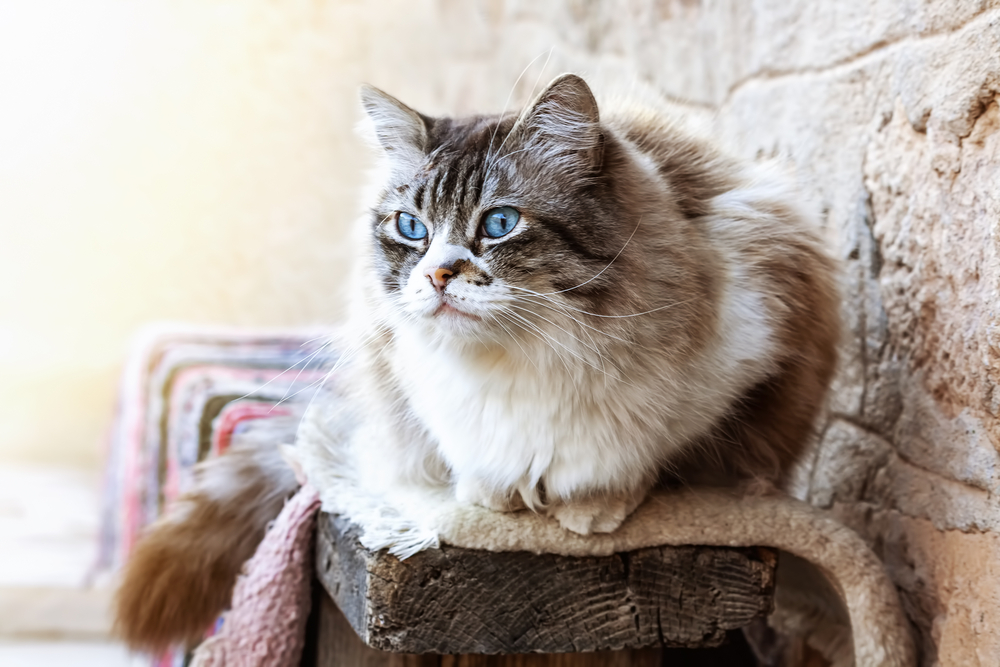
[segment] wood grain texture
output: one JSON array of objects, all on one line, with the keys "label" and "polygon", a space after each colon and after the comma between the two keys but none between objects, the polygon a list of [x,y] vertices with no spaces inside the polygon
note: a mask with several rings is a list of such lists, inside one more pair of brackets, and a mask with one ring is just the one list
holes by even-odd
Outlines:
[{"label": "wood grain texture", "polygon": [[363,643],[331,598],[323,593],[315,610],[315,640],[309,643],[311,650],[302,663],[303,667],[598,667],[660,667],[662,658],[661,649],[653,648],[585,653],[485,655],[452,655],[396,653],[374,649]]},{"label": "wood grain texture", "polygon": [[[742,627],[771,611],[776,557],[770,550],[704,547],[656,547],[602,557],[577,558],[521,552],[497,553],[444,546],[401,561],[387,553],[367,551],[357,540],[357,529],[342,518],[325,514],[320,516],[317,544],[317,576],[362,641],[372,648],[401,653],[472,654],[511,654],[616,651],[655,646],[707,647],[721,645],[728,631]],[[457,666],[493,664],[474,661],[448,663]],[[319,644],[334,640],[321,631]],[[597,664],[615,664],[606,658]]]}]

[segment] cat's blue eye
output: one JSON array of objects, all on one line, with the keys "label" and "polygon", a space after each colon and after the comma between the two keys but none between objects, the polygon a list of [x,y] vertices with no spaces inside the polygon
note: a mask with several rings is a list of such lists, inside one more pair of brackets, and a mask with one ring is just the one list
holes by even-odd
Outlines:
[{"label": "cat's blue eye", "polygon": [[492,209],[486,213],[483,223],[483,229],[486,235],[493,238],[499,238],[504,236],[511,232],[517,224],[519,220],[519,214],[514,208],[504,206]]},{"label": "cat's blue eye", "polygon": [[420,240],[425,238],[428,234],[426,226],[418,219],[413,215],[403,212],[399,212],[397,216],[397,227],[399,231],[404,237],[414,240]]}]

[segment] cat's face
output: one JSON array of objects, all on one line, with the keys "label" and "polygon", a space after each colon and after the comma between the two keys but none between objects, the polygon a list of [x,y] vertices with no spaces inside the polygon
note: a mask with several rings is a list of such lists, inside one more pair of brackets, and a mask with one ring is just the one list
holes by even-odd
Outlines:
[{"label": "cat's face", "polygon": [[480,339],[548,329],[582,311],[604,313],[617,294],[611,272],[605,270],[622,247],[624,226],[616,219],[614,199],[598,175],[602,167],[603,141],[598,124],[596,103],[583,81],[575,78],[555,82],[526,113],[517,116],[433,120],[424,118],[383,93],[368,88],[362,96],[389,161],[388,178],[370,221],[376,271],[382,291],[400,320],[440,333]]}]

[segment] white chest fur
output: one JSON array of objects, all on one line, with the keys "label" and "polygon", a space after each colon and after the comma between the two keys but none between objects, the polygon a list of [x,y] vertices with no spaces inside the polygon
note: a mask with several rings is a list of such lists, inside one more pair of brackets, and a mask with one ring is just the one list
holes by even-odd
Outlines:
[{"label": "white chest fur", "polygon": [[583,485],[609,486],[611,469],[605,471],[600,461],[617,448],[620,440],[610,427],[615,413],[624,410],[614,401],[599,406],[588,382],[578,383],[553,366],[541,370],[502,353],[471,356],[440,347],[430,349],[414,340],[400,342],[394,365],[413,410],[437,441],[440,452],[458,480],[465,478],[496,491],[533,486],[543,477],[551,493],[569,492]]},{"label": "white chest fur", "polygon": [[618,374],[580,364],[568,364],[553,355],[548,363],[532,363],[502,350],[491,353],[458,351],[445,345],[432,345],[418,334],[397,337],[392,359],[393,369],[414,414],[431,435],[460,488],[469,484],[500,494],[516,488],[526,494],[542,480],[549,498],[567,498],[590,491],[627,490],[649,478],[665,460],[718,420],[732,399],[758,378],[763,369],[746,367],[747,356],[764,359],[758,344],[753,351],[723,343],[681,368],[645,360]]}]

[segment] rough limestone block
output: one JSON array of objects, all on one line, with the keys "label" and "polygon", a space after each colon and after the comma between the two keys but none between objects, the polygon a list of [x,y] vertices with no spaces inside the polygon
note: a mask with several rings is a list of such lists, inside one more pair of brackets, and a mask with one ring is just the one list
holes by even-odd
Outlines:
[{"label": "rough limestone block", "polygon": [[874,483],[874,477],[888,462],[892,450],[890,446],[880,438],[842,419],[833,419],[828,426],[822,441],[819,455],[814,468],[809,500],[812,504],[827,508],[835,502],[856,502],[864,499]]},{"label": "rough limestone block", "polygon": [[771,611],[776,558],[771,550],[697,547],[657,547],[603,557],[576,558],[523,552],[496,553],[445,546],[423,552],[403,561],[383,552],[372,552],[359,544],[357,529],[340,517],[320,515],[317,544],[317,576],[362,640],[371,647],[394,652],[466,654],[525,653],[555,653],[629,649],[653,646],[707,647],[722,644],[727,632],[747,625]]}]

